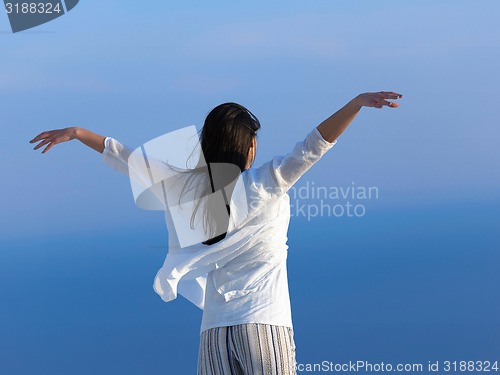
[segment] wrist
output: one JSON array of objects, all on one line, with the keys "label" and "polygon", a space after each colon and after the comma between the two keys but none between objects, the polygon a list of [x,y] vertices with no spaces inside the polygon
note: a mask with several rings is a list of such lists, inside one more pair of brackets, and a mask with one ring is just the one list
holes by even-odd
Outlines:
[{"label": "wrist", "polygon": [[77,127],[71,127],[67,129],[70,131],[70,138],[73,139],[81,140],[80,136],[81,134],[81,128]]},{"label": "wrist", "polygon": [[362,104],[361,95],[358,95],[350,101],[350,102],[346,105],[350,107],[356,112],[360,111],[360,110],[363,106]]}]

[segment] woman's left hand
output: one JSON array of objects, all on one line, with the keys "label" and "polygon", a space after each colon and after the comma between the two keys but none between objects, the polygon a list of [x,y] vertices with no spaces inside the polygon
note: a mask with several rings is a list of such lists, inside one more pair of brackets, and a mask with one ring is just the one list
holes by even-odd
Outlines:
[{"label": "woman's left hand", "polygon": [[72,140],[76,138],[76,127],[69,127],[69,128],[50,130],[52,131],[46,131],[41,133],[28,142],[33,143],[41,141],[39,144],[34,147],[34,151],[47,144],[49,145],[41,152],[45,153],[53,147],[54,145]]}]

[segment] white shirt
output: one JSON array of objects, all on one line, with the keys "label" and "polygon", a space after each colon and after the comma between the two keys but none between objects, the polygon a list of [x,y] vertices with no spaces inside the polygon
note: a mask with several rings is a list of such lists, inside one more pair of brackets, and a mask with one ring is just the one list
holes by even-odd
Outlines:
[{"label": "white shirt", "polygon": [[[164,210],[169,237],[169,250],[163,265],[155,276],[153,288],[165,302],[175,299],[179,293],[203,310],[201,331],[214,327],[250,323],[262,323],[292,327],[292,320],[287,278],[286,260],[287,256],[287,233],[290,217],[290,204],[287,192],[294,183],[337,142],[328,143],[315,127],[303,141],[297,143],[289,154],[276,156],[262,166],[244,171],[240,177],[246,193],[248,212],[244,219],[229,227],[226,238],[219,242],[209,246],[200,243],[181,248],[175,232],[170,209]],[[133,150],[110,137],[106,137],[102,160],[113,169],[128,175],[128,159]],[[231,200],[231,214],[236,211]]]}]

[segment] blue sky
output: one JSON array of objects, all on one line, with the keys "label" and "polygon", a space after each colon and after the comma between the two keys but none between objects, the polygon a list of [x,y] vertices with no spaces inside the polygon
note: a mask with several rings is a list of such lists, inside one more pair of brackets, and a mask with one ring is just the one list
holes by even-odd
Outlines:
[{"label": "blue sky", "polygon": [[[346,250],[338,249],[336,261],[342,261],[351,239],[355,242],[351,266],[363,257],[388,274],[380,274],[380,296],[394,278],[410,281],[443,248],[456,249],[464,271],[469,264],[470,272],[456,272],[442,261],[422,284],[436,307],[447,309],[434,283],[460,288],[449,297],[458,308],[462,291],[477,305],[485,302],[462,280],[480,280],[492,296],[493,265],[498,269],[498,208],[500,199],[498,101],[500,54],[499,2],[495,0],[471,1],[281,1],[225,2],[219,1],[163,2],[83,1],[70,13],[48,24],[12,35],[6,14],[0,18],[0,83],[2,144],[0,237],[5,286],[18,280],[25,291],[19,266],[42,277],[62,272],[64,265],[79,262],[99,265],[97,250],[89,261],[76,249],[93,246],[92,237],[107,249],[100,269],[85,268],[83,272],[106,272],[112,262],[115,243],[125,233],[128,255],[137,246],[162,247],[167,238],[161,213],[136,209],[127,178],[107,168],[100,160],[100,155],[75,141],[57,146],[43,155],[27,142],[41,131],[77,125],[117,139],[134,147],[168,132],[195,123],[199,128],[210,109],[224,101],[244,103],[261,121],[256,164],[263,163],[275,154],[286,153],[315,126],[360,92],[385,90],[403,93],[399,109],[364,109],[336,145],[299,183],[313,182],[322,186],[378,186],[381,198],[367,203],[371,217],[348,224],[341,219],[329,233],[336,233]],[[128,261],[142,263],[144,290],[137,291],[137,303],[150,296],[157,303],[149,284],[164,255],[156,251],[152,258]],[[406,259],[396,257],[395,265],[413,259],[416,265],[407,276],[384,264],[406,243],[413,242]],[[297,309],[298,329],[305,343],[314,344],[314,335],[302,323],[309,311]],[[346,292],[368,293],[371,282],[361,276]],[[435,332],[445,332],[447,318],[430,309],[423,312],[436,318]],[[467,323],[467,316],[480,317],[472,305],[452,322],[459,326]],[[194,311],[181,302],[167,310],[200,319]],[[353,312],[337,301],[327,308],[346,319]],[[76,258],[67,255],[53,264],[50,259],[74,242]],[[89,287],[77,280],[88,299],[101,287],[94,280]],[[310,301],[296,279],[292,279],[297,301]],[[290,240],[297,246],[306,246],[302,231],[294,229]],[[356,280],[338,268],[340,283]],[[317,246],[330,240],[324,232],[314,242]],[[342,337],[350,337],[339,322],[335,331]],[[317,219],[317,229],[331,224],[330,219]],[[320,247],[316,260],[322,261],[328,249]],[[489,311],[498,311],[498,305],[489,299]],[[46,280],[45,292],[59,285]],[[310,223],[301,230],[315,232],[316,226]],[[72,327],[62,312],[59,319]],[[421,255],[416,249],[419,244],[426,248]],[[399,348],[396,339],[387,348]],[[87,308],[97,311],[98,301]],[[45,268],[37,267],[35,260],[41,260]],[[472,341],[472,326],[466,326]],[[301,257],[290,264],[296,268]],[[379,307],[380,317],[388,312]],[[137,280],[128,275],[131,286]],[[345,343],[359,348],[355,341]],[[353,303],[355,297],[343,296]],[[416,323],[419,312],[411,317]],[[7,317],[15,322],[15,313]]]},{"label": "blue sky", "polygon": [[[47,223],[43,231],[63,225],[58,218],[70,215],[73,229],[87,225],[96,210],[107,202],[116,213],[130,199],[123,181],[102,166],[98,155],[76,143],[59,146],[45,156],[33,151],[27,141],[43,130],[78,125],[118,139],[134,147],[161,134],[193,123],[199,126],[210,109],[222,101],[239,101],[255,112],[263,124],[256,164],[262,163],[275,154],[287,152],[309,130],[357,94],[365,91],[394,90],[405,94],[399,110],[364,109],[330,154],[306,177],[321,184],[358,184],[379,186],[386,202],[438,202],[444,199],[498,199],[499,167],[496,91],[500,80],[495,68],[499,63],[500,30],[495,24],[498,2],[483,1],[480,6],[464,1],[374,3],[367,1],[348,3],[326,1],[229,4],[223,2],[157,3],[142,6],[109,0],[98,5],[82,1],[75,10],[50,23],[22,33],[10,34],[7,16],[0,19],[2,54],[0,88],[3,103],[2,126],[11,140],[1,147],[5,158],[16,162],[2,164],[2,196],[7,197],[1,224],[10,233],[39,232],[39,221]],[[131,222],[132,211],[116,216],[115,220]],[[122,193],[117,201],[109,202],[117,189]]]}]

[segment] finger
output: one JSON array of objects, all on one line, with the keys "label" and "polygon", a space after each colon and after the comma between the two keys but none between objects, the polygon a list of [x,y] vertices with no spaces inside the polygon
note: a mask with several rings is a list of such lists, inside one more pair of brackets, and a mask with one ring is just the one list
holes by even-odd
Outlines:
[{"label": "finger", "polygon": [[51,139],[46,139],[44,140],[34,147],[34,150],[36,150],[48,143],[51,142]]},{"label": "finger", "polygon": [[398,104],[394,102],[390,102],[386,100],[378,100],[378,104],[382,106],[387,106],[393,108],[399,107],[398,106]]},{"label": "finger", "polygon": [[49,144],[42,152],[42,154],[45,153],[53,147],[56,143],[53,143],[53,142]]},{"label": "finger", "polygon": [[398,93],[394,92],[387,92],[383,91],[378,93],[380,98],[389,99],[397,99],[402,98],[402,95]]},{"label": "finger", "polygon": [[383,98],[382,94],[380,93],[379,92],[379,97],[375,98],[374,100],[377,105],[381,105],[382,106],[387,105],[390,103],[384,99]]},{"label": "finger", "polygon": [[41,133],[31,140],[30,143],[33,143],[38,141],[44,138],[46,138],[50,135],[49,132],[43,132]]}]

